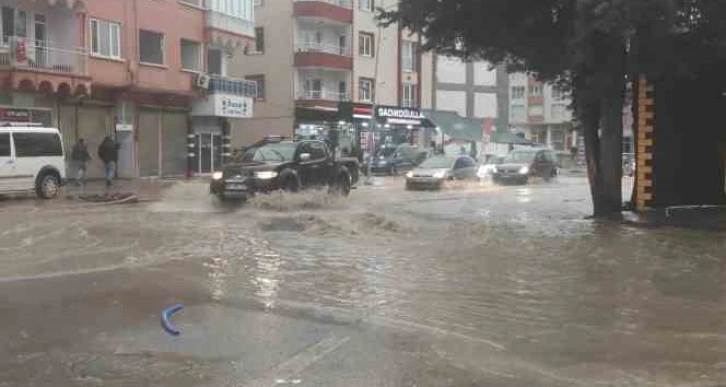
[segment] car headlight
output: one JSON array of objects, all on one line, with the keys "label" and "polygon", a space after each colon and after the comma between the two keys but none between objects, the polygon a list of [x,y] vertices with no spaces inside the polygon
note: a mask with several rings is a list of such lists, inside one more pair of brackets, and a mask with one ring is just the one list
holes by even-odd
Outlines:
[{"label": "car headlight", "polygon": [[278,176],[278,173],[274,171],[258,171],[260,172],[255,172],[254,176],[259,179],[266,180],[272,179]]},{"label": "car headlight", "polygon": [[412,178],[414,176],[413,171],[409,171],[405,176],[407,177],[405,178]]},{"label": "car headlight", "polygon": [[212,179],[215,180],[221,180],[223,177],[223,172],[214,172],[212,175]]},{"label": "car headlight", "polygon": [[433,174],[433,177],[440,179],[446,178],[447,172],[443,170],[441,171],[437,171],[437,172]]},{"label": "car headlight", "polygon": [[525,175],[529,173],[530,171],[529,167],[525,166],[519,170],[519,174]]}]

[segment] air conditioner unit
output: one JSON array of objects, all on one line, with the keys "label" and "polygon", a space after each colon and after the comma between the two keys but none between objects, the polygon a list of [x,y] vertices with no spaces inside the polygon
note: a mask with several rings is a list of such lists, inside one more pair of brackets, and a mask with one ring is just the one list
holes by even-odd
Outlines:
[{"label": "air conditioner unit", "polygon": [[210,86],[210,76],[206,74],[199,74],[195,77],[194,82],[194,84],[196,88],[208,90]]}]

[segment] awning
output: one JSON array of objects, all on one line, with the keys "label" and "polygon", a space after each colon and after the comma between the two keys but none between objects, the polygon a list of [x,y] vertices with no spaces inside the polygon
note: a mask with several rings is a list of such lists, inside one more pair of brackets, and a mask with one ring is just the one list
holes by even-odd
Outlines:
[{"label": "awning", "polygon": [[484,120],[480,119],[461,117],[457,112],[445,111],[423,110],[423,115],[430,119],[442,132],[453,140],[464,141],[482,141],[482,136]]},{"label": "awning", "polygon": [[[424,110],[422,113],[427,117],[447,136],[453,140],[462,141],[483,141],[483,129],[485,125],[485,120],[476,118],[461,117],[457,112],[447,111]],[[532,142],[520,137],[509,131],[502,131],[498,130],[491,133],[489,141],[492,143],[524,145],[532,145]]]},{"label": "awning", "polygon": [[507,144],[524,145],[535,145],[536,143],[525,139],[519,136],[514,133],[507,131],[494,131],[490,136],[490,142],[493,143]]}]

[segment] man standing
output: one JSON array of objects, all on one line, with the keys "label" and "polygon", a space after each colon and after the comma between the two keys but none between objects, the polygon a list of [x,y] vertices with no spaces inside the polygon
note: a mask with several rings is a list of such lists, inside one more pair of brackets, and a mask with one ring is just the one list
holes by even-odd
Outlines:
[{"label": "man standing", "polygon": [[110,136],[106,136],[98,149],[98,153],[99,157],[104,163],[106,187],[110,188],[116,175],[116,166],[118,159],[118,153],[119,145],[115,143]]},{"label": "man standing", "polygon": [[80,138],[74,146],[72,150],[71,156],[71,160],[74,168],[75,168],[77,173],[76,178],[76,185],[78,186],[85,185],[86,170],[87,170],[86,164],[91,158],[86,145],[83,138]]}]

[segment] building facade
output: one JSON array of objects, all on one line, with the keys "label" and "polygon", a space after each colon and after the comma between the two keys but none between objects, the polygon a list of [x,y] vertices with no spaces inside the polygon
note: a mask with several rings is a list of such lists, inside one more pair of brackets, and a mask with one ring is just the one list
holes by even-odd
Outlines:
[{"label": "building facade", "polygon": [[341,105],[354,105],[364,109],[377,105],[417,109],[431,106],[432,98],[431,73],[433,66],[432,56],[421,52],[419,39],[394,25],[382,29],[375,20],[375,7],[392,8],[398,3],[394,0],[342,0],[265,0],[257,3],[257,42],[245,58],[232,59],[244,65],[233,66],[234,75],[257,81],[262,85],[256,104],[255,116],[245,131],[234,131],[233,143],[237,146],[251,143],[266,135],[292,136],[318,133],[334,129],[348,129],[342,132],[359,133],[366,122],[341,124]]},{"label": "building facade", "polygon": [[526,139],[559,151],[568,151],[577,146],[577,134],[573,132],[572,113],[570,107],[572,102],[570,96],[553,85],[540,82],[533,77],[523,73],[514,73],[509,75],[510,82],[509,98],[510,126],[515,132],[522,133]]},{"label": "building facade", "polygon": [[464,62],[459,59],[438,55],[436,59],[434,105],[435,110],[456,112],[462,117],[485,119],[492,119],[494,126],[493,130],[507,130],[509,126],[509,77],[503,67],[493,67],[488,62]]},{"label": "building facade", "polygon": [[[211,171],[225,153],[224,130],[233,126],[228,122],[251,115],[251,98],[256,92],[254,83],[226,77],[228,58],[241,54],[254,36],[254,0],[0,0],[0,82],[4,85],[0,93],[0,121],[18,121],[9,116],[19,112],[29,112],[29,121],[59,128],[68,147],[82,137],[93,153],[105,136],[113,136],[120,145],[119,177],[173,176]],[[95,160],[89,167],[89,176],[102,176],[102,166]],[[221,104],[230,104],[232,108],[221,108]]]}]

